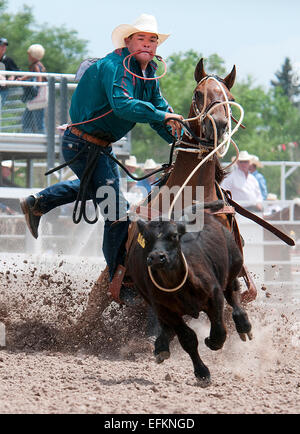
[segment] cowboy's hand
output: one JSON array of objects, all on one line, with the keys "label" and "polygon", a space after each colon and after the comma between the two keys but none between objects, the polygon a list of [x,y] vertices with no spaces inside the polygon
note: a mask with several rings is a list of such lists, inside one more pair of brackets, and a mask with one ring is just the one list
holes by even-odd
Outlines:
[{"label": "cowboy's hand", "polygon": [[[172,135],[175,136],[175,132],[178,139],[182,136],[181,135],[182,126],[178,121],[177,123],[176,119],[183,121],[184,120],[183,116],[173,113],[166,113],[165,118],[166,123],[171,126],[172,130]],[[171,118],[169,121],[167,120],[170,118]]]}]

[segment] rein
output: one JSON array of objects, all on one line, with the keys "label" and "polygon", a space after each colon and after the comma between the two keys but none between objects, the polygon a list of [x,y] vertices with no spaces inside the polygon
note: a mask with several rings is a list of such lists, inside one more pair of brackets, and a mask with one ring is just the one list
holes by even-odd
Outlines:
[{"label": "rein", "polygon": [[160,290],[164,292],[171,293],[177,291],[182,288],[182,286],[186,283],[188,275],[188,265],[184,254],[181,250],[181,257],[182,257],[185,269],[185,275],[182,281],[177,287],[173,288],[165,288],[159,285],[154,278],[152,271],[150,266],[148,266],[148,270],[149,276],[153,284]]}]

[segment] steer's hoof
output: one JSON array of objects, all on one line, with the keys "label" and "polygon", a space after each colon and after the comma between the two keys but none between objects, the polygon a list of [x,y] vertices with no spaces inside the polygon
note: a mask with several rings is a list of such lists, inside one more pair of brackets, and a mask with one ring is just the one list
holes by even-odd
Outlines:
[{"label": "steer's hoof", "polygon": [[207,347],[214,351],[216,351],[222,348],[223,344],[218,344],[214,343],[211,339],[207,337],[204,341]]},{"label": "steer's hoof", "polygon": [[245,342],[247,341],[247,337],[248,335],[248,339],[251,340],[253,339],[253,335],[252,332],[247,332],[249,333],[239,333],[240,339]]},{"label": "steer's hoof", "polygon": [[160,352],[160,353],[156,355],[156,363],[159,364],[163,362],[167,359],[170,358],[170,352],[166,351],[164,351]]},{"label": "steer's hoof", "polygon": [[210,376],[206,377],[202,377],[196,376],[197,380],[197,384],[202,388],[205,388],[210,386],[211,384],[211,380]]}]

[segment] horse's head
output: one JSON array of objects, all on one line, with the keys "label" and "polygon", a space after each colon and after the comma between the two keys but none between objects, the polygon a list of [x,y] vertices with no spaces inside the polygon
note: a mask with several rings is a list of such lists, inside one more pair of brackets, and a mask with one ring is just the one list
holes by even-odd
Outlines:
[{"label": "horse's head", "polygon": [[230,120],[230,107],[225,104],[219,104],[227,99],[232,102],[234,99],[230,91],[234,83],[236,75],[236,68],[234,66],[231,72],[223,79],[214,75],[207,75],[204,69],[203,60],[202,58],[197,65],[194,74],[197,84],[194,93],[192,108],[196,117],[201,113],[200,137],[201,137],[209,141],[214,141],[215,133],[212,120],[214,121],[216,128],[218,142],[220,142],[227,129],[228,124]]}]

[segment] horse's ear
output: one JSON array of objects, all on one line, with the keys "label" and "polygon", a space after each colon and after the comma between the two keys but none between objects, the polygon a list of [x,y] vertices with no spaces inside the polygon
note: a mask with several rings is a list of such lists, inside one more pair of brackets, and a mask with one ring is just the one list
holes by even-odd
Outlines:
[{"label": "horse's ear", "polygon": [[196,67],[195,70],[194,76],[197,83],[199,83],[203,78],[207,76],[206,72],[204,71],[203,58],[201,58]]},{"label": "horse's ear", "polygon": [[225,84],[229,91],[231,89],[235,81],[236,75],[236,68],[234,64],[232,71],[227,76],[224,80]]}]

